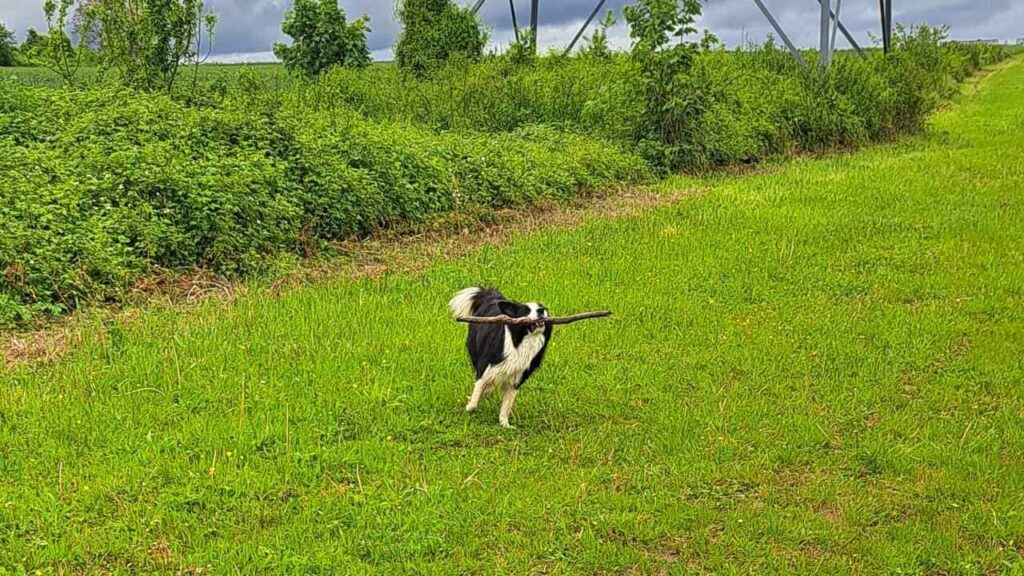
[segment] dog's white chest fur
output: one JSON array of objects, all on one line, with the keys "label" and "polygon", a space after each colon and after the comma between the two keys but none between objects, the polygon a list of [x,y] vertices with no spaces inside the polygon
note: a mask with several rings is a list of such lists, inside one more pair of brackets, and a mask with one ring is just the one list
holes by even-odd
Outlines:
[{"label": "dog's white chest fur", "polygon": [[491,366],[487,371],[492,371],[506,379],[517,382],[520,377],[529,367],[532,361],[543,348],[545,341],[545,337],[542,331],[531,332],[525,336],[518,346],[514,346],[512,336],[509,329],[505,326],[504,341],[504,359],[496,365]]}]

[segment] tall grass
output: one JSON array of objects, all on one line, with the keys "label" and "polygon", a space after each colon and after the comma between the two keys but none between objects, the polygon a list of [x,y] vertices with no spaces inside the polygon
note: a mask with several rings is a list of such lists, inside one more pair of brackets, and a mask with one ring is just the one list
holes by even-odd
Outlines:
[{"label": "tall grass", "polygon": [[[691,85],[700,98],[690,168],[704,169],[794,151],[817,151],[860,144],[918,130],[929,112],[971,73],[1006,56],[1000,46],[947,43],[945,30],[920,26],[897,29],[891,56],[872,49],[863,59],[852,52],[839,52],[830,73],[802,69],[785,50],[771,42],[737,51],[717,48],[701,52],[693,65]],[[313,110],[338,109],[355,110],[369,120],[410,122],[439,131],[507,132],[536,123],[607,140],[628,148],[634,146],[645,103],[636,65],[626,53],[605,58],[548,56],[527,65],[516,65],[506,58],[496,57],[477,65],[454,64],[425,81],[404,74],[396,67],[381,66],[359,71],[337,69],[313,81],[283,79],[278,76],[255,73],[240,74],[228,93],[234,95],[254,94],[277,102],[288,101]],[[806,60],[816,61],[814,52]]]}]

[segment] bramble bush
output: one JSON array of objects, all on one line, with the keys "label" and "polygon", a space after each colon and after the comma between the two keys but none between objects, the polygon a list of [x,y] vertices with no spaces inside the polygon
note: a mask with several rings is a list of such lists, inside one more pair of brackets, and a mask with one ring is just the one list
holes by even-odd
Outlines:
[{"label": "bramble bush", "polygon": [[271,256],[283,252],[303,253],[308,242],[324,243],[399,223],[418,223],[462,205],[508,206],[543,199],[565,199],[582,190],[642,180],[649,174],[643,161],[611,144],[543,127],[525,128],[497,136],[437,132],[402,122],[370,122],[351,110],[313,111],[286,100],[277,109],[239,99],[218,108],[192,109],[167,97],[114,87],[74,91],[28,88],[7,80],[0,83],[0,180],[4,184],[0,214],[0,326],[25,322],[34,314],[53,314],[75,308],[85,301],[120,301],[140,277],[154,270],[203,266],[230,276],[258,272]]},{"label": "bramble bush", "polygon": [[[825,150],[885,139],[921,128],[927,114],[956,88],[956,81],[1003,57],[999,48],[945,42],[945,31],[922,27],[898,30],[891,55],[839,53],[829,74],[803,69],[771,42],[733,52],[707,41],[688,53],[685,71],[662,71],[645,78],[639,58],[621,54],[541,57],[522,63],[506,57],[486,57],[481,63],[450,62],[423,80],[386,66],[334,68],[314,78],[293,77],[265,67],[210,73],[200,98],[142,92],[97,82],[87,89],[30,87],[12,78],[0,79],[0,327],[29,322],[33,316],[55,315],[92,301],[121,301],[140,278],[158,269],[181,270],[199,266],[232,276],[258,273],[281,254],[304,254],[331,241],[404,223],[420,223],[462,206],[510,206],[544,199],[566,199],[582,191],[648,179],[654,170],[707,168],[756,161],[773,155]],[[651,79],[664,72],[673,84],[691,91],[683,107],[653,116],[647,97]],[[659,122],[670,122],[671,139],[661,139]]]}]

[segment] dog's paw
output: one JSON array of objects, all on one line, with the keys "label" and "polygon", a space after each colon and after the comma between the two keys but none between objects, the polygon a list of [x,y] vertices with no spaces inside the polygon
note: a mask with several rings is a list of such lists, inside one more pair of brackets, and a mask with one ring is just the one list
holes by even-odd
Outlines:
[{"label": "dog's paw", "polygon": [[506,421],[504,422],[500,422],[501,427],[505,428],[506,429],[513,430],[517,427],[513,425]]},{"label": "dog's paw", "polygon": [[477,405],[473,404],[467,404],[465,407],[465,411],[469,413],[473,412],[477,409]]}]

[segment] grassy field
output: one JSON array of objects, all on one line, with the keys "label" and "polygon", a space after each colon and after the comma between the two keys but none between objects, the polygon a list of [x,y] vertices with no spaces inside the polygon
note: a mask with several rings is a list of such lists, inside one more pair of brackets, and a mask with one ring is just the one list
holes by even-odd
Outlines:
[{"label": "grassy field", "polygon": [[[6,374],[0,390],[0,573],[382,573],[454,574],[919,573],[937,574],[1024,573],[1024,201],[1024,61],[1018,59],[991,75],[964,102],[934,118],[927,136],[839,157],[798,161],[760,175],[671,180],[665,188],[695,188],[699,194],[645,215],[528,235],[457,261],[438,261],[423,273],[314,285],[277,297],[262,295],[181,311],[154,311],[52,365],[20,367]],[[547,363],[520,394],[512,432],[498,428],[494,399],[472,416],[461,412],[472,378],[462,350],[463,329],[446,318],[444,304],[456,289],[476,282],[497,285],[514,298],[538,298],[556,313],[610,307],[614,318],[557,329]]]},{"label": "grassy field", "polygon": [[[58,87],[62,85],[63,81],[58,73],[45,67],[39,66],[26,66],[24,67],[0,67],[0,78],[9,77],[17,77],[24,83],[35,86]],[[244,68],[251,69],[261,74],[285,76],[286,72],[281,64],[275,63],[250,63],[246,64],[205,64],[199,67],[199,73],[202,79],[211,79],[230,76],[236,74],[238,70]],[[78,78],[81,82],[88,83],[93,82],[100,76],[96,68],[83,66],[78,71]],[[182,81],[191,81],[194,71],[192,66],[181,72]]]}]

